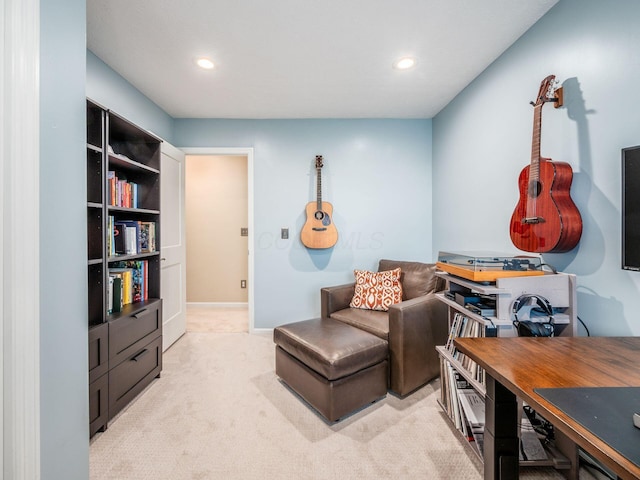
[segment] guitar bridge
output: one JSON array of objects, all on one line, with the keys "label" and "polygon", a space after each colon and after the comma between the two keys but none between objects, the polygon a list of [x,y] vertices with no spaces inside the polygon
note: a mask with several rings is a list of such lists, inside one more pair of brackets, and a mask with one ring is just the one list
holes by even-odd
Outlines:
[{"label": "guitar bridge", "polygon": [[313,227],[312,230],[315,231],[325,231],[328,229],[325,227],[320,228],[316,227]]},{"label": "guitar bridge", "polygon": [[545,221],[543,217],[524,217],[522,221],[523,224],[535,224],[544,223]]}]

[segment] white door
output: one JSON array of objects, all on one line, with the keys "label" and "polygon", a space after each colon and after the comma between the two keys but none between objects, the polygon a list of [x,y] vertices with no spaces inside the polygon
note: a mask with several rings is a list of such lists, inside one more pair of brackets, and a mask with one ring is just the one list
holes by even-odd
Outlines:
[{"label": "white door", "polygon": [[186,332],[186,245],[185,222],[185,157],[184,153],[166,142],[162,142],[161,169],[161,286],[161,294],[163,301],[163,352]]}]

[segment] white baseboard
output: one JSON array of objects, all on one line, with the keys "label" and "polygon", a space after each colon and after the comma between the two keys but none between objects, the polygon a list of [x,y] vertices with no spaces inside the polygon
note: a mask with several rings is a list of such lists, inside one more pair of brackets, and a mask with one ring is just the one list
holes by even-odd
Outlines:
[{"label": "white baseboard", "polygon": [[254,328],[249,331],[250,334],[265,335],[273,335],[273,328]]},{"label": "white baseboard", "polygon": [[232,307],[237,308],[248,308],[248,302],[187,302],[187,307],[196,307],[219,308],[228,308]]}]

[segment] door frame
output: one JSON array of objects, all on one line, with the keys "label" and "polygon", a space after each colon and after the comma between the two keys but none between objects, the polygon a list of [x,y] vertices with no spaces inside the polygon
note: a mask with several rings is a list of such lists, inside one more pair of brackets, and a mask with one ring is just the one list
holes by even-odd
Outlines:
[{"label": "door frame", "polygon": [[40,295],[39,240],[40,106],[39,71],[40,61],[40,2],[36,0],[0,0],[0,24],[5,32],[0,41],[0,208],[0,246],[4,261],[0,261],[0,382],[0,475],[22,480],[40,478]]},{"label": "door frame", "polygon": [[248,305],[249,327],[249,334],[254,333],[255,329],[254,300],[254,149],[251,147],[195,147],[193,148],[180,148],[187,156],[192,155],[244,156],[247,158],[247,181],[248,203],[248,290]]}]

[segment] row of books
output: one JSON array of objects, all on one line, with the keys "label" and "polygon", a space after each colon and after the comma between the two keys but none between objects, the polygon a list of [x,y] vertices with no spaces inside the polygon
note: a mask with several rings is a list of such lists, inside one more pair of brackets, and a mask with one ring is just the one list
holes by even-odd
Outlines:
[{"label": "row of books", "polygon": [[108,171],[107,177],[108,187],[108,204],[114,206],[130,208],[138,208],[138,197],[139,185],[136,183],[127,181],[126,179],[118,178],[115,171]]},{"label": "row of books", "polygon": [[446,411],[455,426],[478,451],[479,455],[483,455],[483,438],[485,422],[485,404],[484,397],[473,389],[470,383],[446,360],[441,359],[443,370],[441,400]]},{"label": "row of books", "polygon": [[136,302],[142,301],[148,299],[148,261],[143,260],[141,261],[125,261],[112,263],[109,268],[107,300],[107,313],[110,314],[120,312],[125,305]]},{"label": "row of books", "polygon": [[116,220],[114,216],[109,216],[107,224],[107,251],[109,256],[122,255],[134,255],[144,253],[148,253],[157,251],[156,240],[156,223],[149,221],[123,220]]},{"label": "row of books", "polygon": [[445,347],[450,354],[455,359],[472,375],[474,379],[483,384],[485,383],[485,375],[484,370],[477,363],[461,352],[459,352],[455,346],[454,341],[455,337],[481,337],[485,336],[485,325],[466,316],[461,313],[457,312],[454,316],[449,332],[449,335]]},{"label": "row of books", "polygon": [[[441,358],[441,370],[443,374],[441,380],[441,401],[444,409],[455,426],[482,457],[484,448],[485,410],[485,402],[484,395],[477,392],[469,382],[445,359]],[[520,426],[520,442],[519,461],[545,461],[549,458],[541,441],[540,435],[535,431],[527,415],[521,414],[519,418]]]}]

